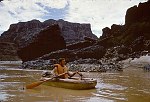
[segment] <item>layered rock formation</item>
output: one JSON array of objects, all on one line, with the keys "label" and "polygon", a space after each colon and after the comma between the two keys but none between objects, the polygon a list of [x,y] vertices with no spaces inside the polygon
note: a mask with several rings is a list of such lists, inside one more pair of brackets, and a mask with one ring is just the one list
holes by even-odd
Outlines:
[{"label": "layered rock formation", "polygon": [[[49,52],[60,49],[65,48],[66,45],[63,44],[69,44],[81,41],[83,41],[85,37],[90,38],[91,38],[94,40],[98,38],[91,32],[90,24],[86,24],[72,23],[62,20],[58,20],[58,21],[50,19],[43,22],[37,21],[39,20],[34,20],[26,22],[18,22],[20,23],[10,25],[10,28],[2,34],[0,38],[0,42],[8,42],[16,44],[20,50],[19,49],[18,54],[23,61],[31,60],[38,57],[48,53]],[[53,25],[57,25],[59,26],[55,29],[51,31],[50,30],[49,32],[47,27],[52,27]],[[65,42],[60,39],[60,35],[61,36],[64,38]],[[59,33],[59,37],[58,35],[53,35],[53,31],[55,34],[56,32]],[[45,33],[43,32],[47,32],[47,34]],[[60,30],[59,31],[59,32],[56,31]],[[35,54],[34,52],[35,50]],[[55,48],[52,48],[53,47]],[[28,55],[25,55],[26,54]]]},{"label": "layered rock formation", "polygon": [[6,42],[0,42],[0,60],[4,60],[2,61],[6,60],[4,61],[13,60],[20,60],[17,56],[17,46],[15,44]]},{"label": "layered rock formation", "polygon": [[37,36],[33,41],[33,42],[28,44],[28,45],[24,47],[19,49],[18,52],[19,57],[21,58],[23,62],[25,61],[32,60],[45,54],[49,53],[53,51],[62,49],[66,48],[66,44],[63,37],[61,35],[61,31],[59,27],[59,25],[52,25],[54,26],[50,26],[45,29],[41,31],[40,32]]},{"label": "layered rock formation", "polygon": [[150,18],[149,20],[150,16],[150,12],[149,14],[150,6],[150,1],[148,0],[148,2],[142,3],[139,4],[137,8],[137,6],[134,6],[128,9],[125,17],[125,24],[126,26],[130,26],[131,24],[143,22],[150,22]]},{"label": "layered rock formation", "polygon": [[1,41],[16,43],[19,47],[24,47],[33,41],[34,41],[34,37],[35,39],[37,35],[38,37],[39,32],[44,29],[51,25],[58,24],[60,28],[61,32],[61,34],[64,38],[67,44],[85,40],[84,39],[84,37],[89,37],[94,39],[98,39],[97,38],[91,31],[90,24],[88,24],[72,23],[62,20],[58,20],[58,21],[50,19],[43,22],[37,21],[39,20],[34,20],[26,22],[18,22],[20,23],[10,25],[10,28],[1,35]]},{"label": "layered rock formation", "polygon": [[103,33],[99,40],[97,44],[100,45],[105,46],[109,48],[109,47],[120,46],[125,46],[131,50],[127,52],[130,53],[146,50],[150,51],[149,45],[150,37],[150,12],[149,14],[150,8],[150,1],[147,2],[143,3],[141,3],[137,6],[132,7],[128,9],[126,14],[125,21],[125,25],[119,25],[113,24],[110,29],[107,27],[103,29]]},{"label": "layered rock formation", "polygon": [[137,7],[135,6],[128,9],[126,14],[125,21],[126,21],[125,25],[119,25],[113,24],[110,29],[107,27],[103,29],[103,33],[101,37],[96,41],[84,41],[79,43],[75,43],[67,46],[67,49],[62,50],[50,53],[39,58],[38,60],[47,60],[51,58],[56,58],[63,57],[68,58],[68,61],[72,64],[79,64],[83,61],[85,64],[85,59],[89,59],[88,62],[90,62],[90,61],[95,64],[99,64],[101,66],[97,69],[100,70],[101,68],[108,69],[113,68],[118,70],[122,70],[119,63],[123,60],[128,58],[132,58],[133,60],[135,57],[139,57],[144,54],[142,53],[144,52],[148,53],[150,50],[150,12],[149,14],[150,8],[150,1],[144,3],[140,3]]},{"label": "layered rock formation", "polygon": [[41,24],[41,22],[37,20],[31,20],[33,21],[24,22],[20,22],[16,24],[11,24],[9,29],[3,33],[2,34],[0,38],[1,38],[1,43],[2,41],[6,42],[9,42],[17,44],[20,47],[24,47],[33,41],[34,39],[42,29],[44,27]]},{"label": "layered rock formation", "polygon": [[90,38],[97,39],[97,37],[92,33],[90,24],[84,24],[76,23],[72,23],[65,21],[61,19],[57,21],[53,20],[49,19],[51,20],[48,20],[42,23],[45,25],[58,24],[60,27],[62,32],[62,36],[63,36],[67,44],[73,43],[81,41],[85,40],[84,39],[84,37],[88,37]]}]

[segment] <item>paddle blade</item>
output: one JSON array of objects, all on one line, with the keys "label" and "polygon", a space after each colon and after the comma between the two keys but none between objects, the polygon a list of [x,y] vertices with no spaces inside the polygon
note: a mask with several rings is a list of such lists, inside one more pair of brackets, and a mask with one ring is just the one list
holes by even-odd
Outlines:
[{"label": "paddle blade", "polygon": [[35,82],[31,84],[27,85],[26,84],[26,89],[31,89],[40,85],[45,81],[38,81],[40,82]]}]

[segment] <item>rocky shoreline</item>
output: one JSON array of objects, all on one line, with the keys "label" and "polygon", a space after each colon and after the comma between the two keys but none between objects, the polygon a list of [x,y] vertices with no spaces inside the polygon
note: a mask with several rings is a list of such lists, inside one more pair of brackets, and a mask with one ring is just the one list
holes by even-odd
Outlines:
[{"label": "rocky shoreline", "polygon": [[[120,62],[115,64],[116,63],[112,63],[112,61],[104,61],[104,58],[103,60],[89,59],[81,59],[71,62],[67,63],[67,67],[69,67],[70,71],[74,71],[87,72],[109,72],[114,71],[112,72],[116,71],[114,72],[122,71],[126,68],[131,67],[131,66],[136,68],[140,68],[147,71],[150,71],[149,65],[147,70],[143,67],[148,67],[146,66],[150,64],[150,56],[146,55],[147,56],[142,56],[139,58],[135,58],[134,60],[131,58],[121,61]],[[37,60],[36,61],[32,61],[26,62],[22,64],[22,61],[0,61],[0,66],[12,66],[16,65],[15,68],[25,69],[40,70],[52,70],[54,68],[53,63],[54,63],[53,60],[46,60],[48,61],[42,60],[44,61],[40,60],[41,61]],[[19,67],[16,67],[17,66]]]},{"label": "rocky shoreline", "polygon": [[[111,60],[107,60],[103,59],[99,60],[93,59],[82,59],[76,60],[72,62],[68,62],[67,65],[68,68],[69,66],[70,71],[74,71],[87,72],[100,72],[117,71],[123,71],[125,67],[126,68],[130,66],[136,66],[134,67],[141,66],[140,68],[145,68],[143,67],[149,63],[145,61],[146,62],[139,61],[136,59],[132,60],[132,58],[130,58],[122,61],[120,61],[116,63],[115,61]],[[54,68],[54,64],[53,60],[37,60],[33,61],[29,61],[22,64],[22,66],[20,66],[20,68],[25,69],[47,70],[52,70]],[[149,57],[150,59],[150,56],[148,56]]]},{"label": "rocky shoreline", "polygon": [[[123,71],[126,65],[125,61],[128,60],[128,63],[134,61],[136,59],[138,59],[143,56],[147,56],[149,55],[148,51],[139,52],[130,54],[120,54],[119,52],[122,47],[118,46],[119,47],[113,47],[107,50],[105,54],[101,59],[88,58],[82,59],[84,58],[80,58],[76,60],[74,60],[66,59],[68,63],[67,64],[71,71],[75,71],[90,72],[98,72],[115,71]],[[38,58],[35,60],[23,62],[21,68],[26,69],[32,69],[47,70],[51,70],[55,67],[53,65],[57,63],[57,59],[48,59],[50,55],[48,54],[43,56],[39,58]],[[73,56],[74,58],[77,56]]]},{"label": "rocky shoreline", "polygon": [[[116,63],[113,59],[109,60],[104,59],[104,58],[100,60],[94,59],[82,59],[76,60],[72,62],[68,62],[67,65],[70,71],[74,71],[87,72],[109,72],[113,71],[114,72],[123,71],[124,69],[132,66],[132,67],[144,69],[142,70],[146,71],[150,71],[150,58],[149,54],[145,54],[147,55],[141,56],[138,58],[129,58],[125,60],[120,61]],[[15,64],[15,68],[25,69],[40,70],[52,70],[54,67],[54,65],[57,61],[54,59],[50,59],[52,60],[39,60],[29,61],[22,63],[22,61],[0,61],[0,66],[14,66]],[[19,67],[16,67],[17,66]]]}]

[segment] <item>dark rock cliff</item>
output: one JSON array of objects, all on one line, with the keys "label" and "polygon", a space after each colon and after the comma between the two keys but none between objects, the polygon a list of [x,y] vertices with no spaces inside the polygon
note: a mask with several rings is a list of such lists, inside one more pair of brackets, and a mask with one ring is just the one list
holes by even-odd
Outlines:
[{"label": "dark rock cliff", "polygon": [[23,47],[27,45],[33,41],[36,37],[40,31],[52,25],[57,24],[59,25],[61,31],[61,35],[63,36],[65,40],[68,44],[84,40],[84,37],[89,37],[94,39],[98,39],[97,38],[92,32],[90,26],[90,24],[87,24],[73,23],[62,20],[58,20],[58,21],[51,19],[50,19],[43,22],[37,21],[39,20],[34,20],[26,22],[18,22],[20,23],[10,25],[10,28],[2,34],[0,38],[1,40],[2,41],[16,43],[19,47]]},{"label": "dark rock cliff", "polygon": [[71,23],[67,21],[65,21],[61,19],[57,21],[50,19],[51,20],[47,20],[42,23],[45,25],[58,24],[60,27],[62,32],[62,36],[63,36],[67,44],[73,43],[81,41],[85,40],[84,39],[84,37],[89,37],[95,39],[97,39],[97,37],[92,33],[90,24],[85,24],[75,23]]},{"label": "dark rock cliff", "polygon": [[100,45],[107,47],[107,48],[117,46],[121,46],[123,45],[129,48],[130,48],[130,53],[146,50],[150,51],[150,47],[149,49],[150,43],[150,12],[149,14],[150,8],[150,1],[143,3],[141,3],[137,6],[132,7],[127,10],[125,20],[125,25],[119,25],[113,24],[110,29],[107,27],[103,29],[103,33],[99,40],[97,44]]},{"label": "dark rock cliff", "polygon": [[[17,45],[19,49],[18,54],[20,58],[24,61],[31,60],[38,57],[48,53],[52,51],[60,49],[65,48],[66,45],[64,44],[70,44],[82,41],[84,41],[84,38],[89,38],[95,40],[98,38],[91,32],[90,24],[71,23],[63,20],[58,20],[58,21],[51,19],[50,19],[43,22],[37,21],[39,20],[34,20],[26,22],[18,22],[20,23],[10,25],[10,27],[7,32],[6,30],[0,37],[0,42],[6,42],[13,43]],[[54,33],[50,31],[49,32],[47,27],[50,27],[54,25],[58,25],[57,30],[59,29],[59,36],[53,34],[57,32],[58,31],[52,30]],[[60,35],[65,41],[65,42],[60,39]],[[45,33],[46,32],[48,33]],[[25,55],[26,54],[28,55]]]},{"label": "dark rock cliff", "polygon": [[[125,21],[125,25],[121,25],[113,24],[110,29],[107,27],[103,29],[103,33],[101,37],[97,40],[95,41],[91,39],[92,40],[87,40],[80,42],[74,43],[67,45],[67,48],[62,50],[52,52],[41,57],[37,59],[37,62],[41,60],[48,60],[52,58],[57,59],[61,57],[66,57],[69,62],[72,61],[78,62],[76,61],[78,60],[85,62],[84,61],[83,59],[96,59],[96,61],[92,60],[92,63],[97,64],[101,64],[101,66],[106,66],[107,63],[107,68],[105,69],[110,69],[113,65],[113,68],[117,68],[117,70],[121,70],[119,66],[118,68],[118,63],[120,67],[119,61],[129,58],[131,58],[140,57],[146,49],[149,53],[150,51],[150,12],[149,14],[150,8],[150,0],[148,2],[142,3],[141,3],[137,6],[132,7],[128,9],[126,14]],[[64,32],[65,30],[66,29],[60,27]],[[30,67],[29,63],[24,65],[29,65]]]},{"label": "dark rock cliff", "polygon": [[125,17],[125,24],[126,26],[130,26],[132,24],[142,22],[150,22],[150,12],[149,14],[150,8],[150,1],[143,3],[141,3],[137,6],[132,7],[128,9]]},{"label": "dark rock cliff", "polygon": [[4,61],[13,60],[20,60],[18,56],[17,55],[17,46],[13,43],[4,42],[0,42],[0,60],[4,60],[2,61],[6,60]]},{"label": "dark rock cliff", "polygon": [[3,33],[2,34],[0,38],[1,38],[1,43],[2,41],[7,42],[9,42],[17,44],[19,47],[26,47],[24,46],[28,45],[29,42],[30,44],[42,29],[44,27],[42,26],[40,21],[36,20],[31,20],[33,21],[24,22],[20,22],[16,24],[11,24],[9,29]]},{"label": "dark rock cliff", "polygon": [[61,35],[61,31],[59,27],[59,25],[52,25],[54,26],[49,26],[49,27],[41,31],[40,32],[33,42],[28,44],[27,46],[19,49],[18,52],[19,57],[24,61],[32,60],[45,54],[49,53],[53,51],[62,49],[66,48],[66,44],[63,37]]}]

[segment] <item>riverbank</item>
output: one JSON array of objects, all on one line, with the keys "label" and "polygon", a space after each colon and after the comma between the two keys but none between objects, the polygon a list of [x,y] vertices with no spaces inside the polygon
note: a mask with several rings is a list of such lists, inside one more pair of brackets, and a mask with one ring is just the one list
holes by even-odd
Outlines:
[{"label": "riverbank", "polygon": [[0,67],[18,67],[22,65],[22,61],[0,61]]},{"label": "riverbank", "polygon": [[[76,70],[83,72],[98,72],[115,71],[123,71],[124,69],[133,66],[131,67],[141,68],[145,68],[143,67],[149,64],[150,64],[150,56],[146,55],[144,56],[140,56],[142,57],[131,59],[133,58],[131,58],[115,63],[116,62],[112,60],[114,59],[107,59],[109,60],[103,59],[99,60],[93,59],[80,59],[72,62],[68,62],[67,65],[70,69],[72,71],[78,71]],[[26,62],[22,64],[22,61],[0,61],[0,66],[16,66],[23,69],[27,69],[44,70],[52,70],[54,67],[52,61],[54,60],[34,60],[36,61],[32,61]]]}]

